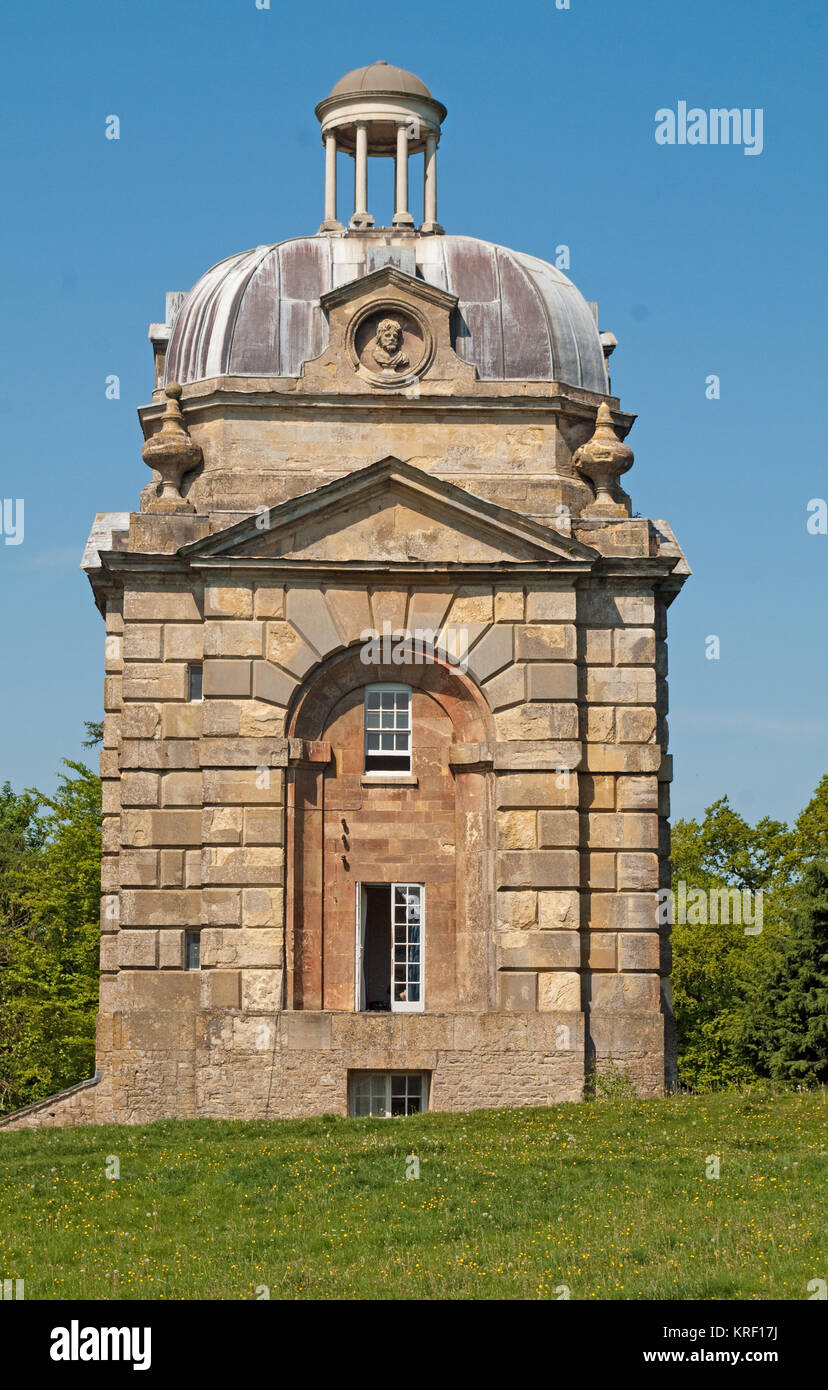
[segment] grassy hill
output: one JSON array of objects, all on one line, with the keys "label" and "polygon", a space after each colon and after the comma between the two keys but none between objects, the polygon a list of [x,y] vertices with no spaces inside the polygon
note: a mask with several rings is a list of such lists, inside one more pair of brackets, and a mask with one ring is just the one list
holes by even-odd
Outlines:
[{"label": "grassy hill", "polygon": [[[26,1299],[255,1299],[267,1285],[272,1299],[492,1299],[559,1298],[588,1299],[806,1299],[809,1280],[826,1276],[826,1092],[637,1100],[621,1098],[549,1109],[418,1116],[402,1120],[202,1121],[0,1134],[0,1278],[24,1278]],[[720,1177],[707,1177],[712,1155],[719,1158]]]}]

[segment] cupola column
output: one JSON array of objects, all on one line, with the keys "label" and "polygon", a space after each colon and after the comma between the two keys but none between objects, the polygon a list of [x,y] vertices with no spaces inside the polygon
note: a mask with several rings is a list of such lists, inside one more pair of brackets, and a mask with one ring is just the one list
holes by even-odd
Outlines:
[{"label": "cupola column", "polygon": [[337,220],[337,138],[335,132],[328,132],[325,136],[325,206],[324,219],[320,231],[338,230],[342,228],[342,224]]},{"label": "cupola column", "polygon": [[398,122],[396,132],[395,189],[395,207],[392,225],[396,227],[413,227],[415,221],[408,210],[408,130],[405,122]]},{"label": "cupola column", "polygon": [[367,123],[359,120],[355,127],[355,172],[354,195],[354,213],[350,224],[355,227],[368,227],[373,226],[374,219],[367,210],[367,178],[368,132]]},{"label": "cupola column", "polygon": [[424,163],[424,221],[420,231],[437,233],[442,232],[442,228],[437,221],[437,201],[436,158],[438,138],[437,133],[429,132],[426,135]]}]

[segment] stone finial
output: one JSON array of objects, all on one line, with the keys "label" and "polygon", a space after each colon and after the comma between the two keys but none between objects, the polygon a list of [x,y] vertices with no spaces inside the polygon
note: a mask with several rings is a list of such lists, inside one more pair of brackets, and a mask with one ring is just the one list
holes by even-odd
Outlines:
[{"label": "stone finial", "polygon": [[583,508],[582,516],[629,516],[629,508],[626,502],[618,500],[613,494],[621,491],[617,486],[619,477],[632,466],[634,458],[633,450],[618,438],[609,408],[603,401],[598,408],[595,430],[591,438],[577,449],[573,457],[573,462],[577,470],[594,484],[596,495],[595,501]]},{"label": "stone finial", "polygon": [[165,386],[166,405],[160,429],[147,440],[142,449],[142,456],[146,464],[161,475],[162,493],[148,504],[147,511],[166,513],[193,512],[195,508],[180,495],[180,487],[183,476],[197,466],[202,459],[202,449],[190,437],[184,422],[179,403],[182,393],[182,386],[174,381]]}]

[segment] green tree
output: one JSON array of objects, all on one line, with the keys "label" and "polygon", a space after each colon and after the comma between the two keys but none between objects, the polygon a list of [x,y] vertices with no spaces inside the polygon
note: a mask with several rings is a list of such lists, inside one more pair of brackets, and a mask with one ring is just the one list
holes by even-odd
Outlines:
[{"label": "green tree", "polygon": [[94,1039],[98,984],[101,792],[100,779],[83,763],[69,762],[53,798],[29,791],[18,797],[7,787],[0,798],[0,858],[13,869],[0,902],[0,1107],[6,1111],[64,1088],[90,1075],[94,1064]]}]

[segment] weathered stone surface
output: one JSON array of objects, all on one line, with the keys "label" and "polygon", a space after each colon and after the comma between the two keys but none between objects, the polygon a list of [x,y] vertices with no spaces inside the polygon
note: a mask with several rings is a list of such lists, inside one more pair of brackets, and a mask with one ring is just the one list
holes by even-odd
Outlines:
[{"label": "weathered stone surface", "polygon": [[512,705],[525,703],[526,694],[525,668],[521,666],[510,666],[506,670],[486,681],[484,687],[486,698],[492,711],[496,711]]},{"label": "weathered stone surface", "polygon": [[482,683],[508,666],[513,661],[514,641],[514,631],[511,624],[492,625],[472,650],[468,659],[468,669],[474,678]]},{"label": "weathered stone surface", "polygon": [[526,617],[529,624],[541,621],[561,621],[574,622],[576,615],[576,595],[572,586],[563,584],[558,588],[542,588],[528,590],[526,604]]},{"label": "weathered stone surface", "polygon": [[580,975],[575,971],[544,971],[538,975],[538,1008],[543,1011],[567,1011],[580,1009],[581,983]]},{"label": "weathered stone surface", "polygon": [[531,701],[576,700],[578,695],[578,679],[577,668],[574,664],[556,663],[531,663],[526,667],[527,689],[527,698]]},{"label": "weathered stone surface", "polygon": [[135,931],[121,930],[114,939],[117,943],[117,955],[119,969],[146,968],[155,968],[157,959],[158,933],[150,930],[142,931]]},{"label": "weathered stone surface", "polygon": [[542,848],[577,847],[580,841],[579,815],[576,810],[543,810],[538,813],[538,843]]},{"label": "weathered stone surface", "polygon": [[294,677],[268,662],[255,662],[253,669],[253,694],[256,699],[266,701],[287,707],[299,683]]},{"label": "weathered stone surface", "polygon": [[239,578],[231,585],[219,585],[209,584],[205,587],[204,598],[204,618],[235,618],[248,619],[253,617],[253,585]]},{"label": "weathered stone surface", "polygon": [[658,816],[644,813],[626,812],[613,814],[599,812],[588,814],[588,837],[590,846],[597,848],[634,849],[652,849],[658,846]]},{"label": "weathered stone surface", "polygon": [[538,844],[537,827],[538,817],[536,811],[508,811],[498,813],[498,843],[501,849],[536,849]]},{"label": "weathered stone surface", "polygon": [[498,942],[498,962],[501,969],[551,969],[578,968],[580,964],[580,939],[577,932],[563,930],[551,931],[538,931],[528,930],[511,933],[501,933]]},{"label": "weathered stone surface", "polygon": [[234,620],[210,620],[204,624],[204,656],[209,657],[261,657],[263,653],[265,625],[262,621]]},{"label": "weathered stone surface", "polygon": [[579,856],[575,850],[540,850],[536,851],[509,851],[498,854],[498,881],[507,887],[564,888],[577,886],[579,879]]},{"label": "weathered stone surface", "polygon": [[537,990],[538,978],[535,972],[504,971],[499,974],[499,1007],[506,1012],[518,1012],[523,1013],[533,1011],[537,1006]]},{"label": "weathered stone surface", "polygon": [[576,889],[566,891],[543,891],[538,894],[538,925],[543,930],[577,930],[580,925],[580,894]]},{"label": "weathered stone surface", "polygon": [[576,656],[576,644],[575,627],[571,625],[555,624],[518,625],[515,630],[515,653],[517,659],[531,661],[574,660]]},{"label": "weathered stone surface", "polygon": [[538,703],[524,705],[500,711],[495,716],[495,725],[498,738],[505,740],[567,740],[576,739],[578,735],[578,716],[577,705],[561,703]]},{"label": "weathered stone surface", "polygon": [[498,808],[547,807],[567,807],[578,806],[578,778],[574,775],[569,776],[551,772],[503,773],[496,778],[496,800]]},{"label": "weathered stone surface", "polygon": [[203,678],[204,696],[209,697],[218,697],[249,696],[251,688],[251,664],[250,660],[222,659],[206,659],[203,666]]}]

